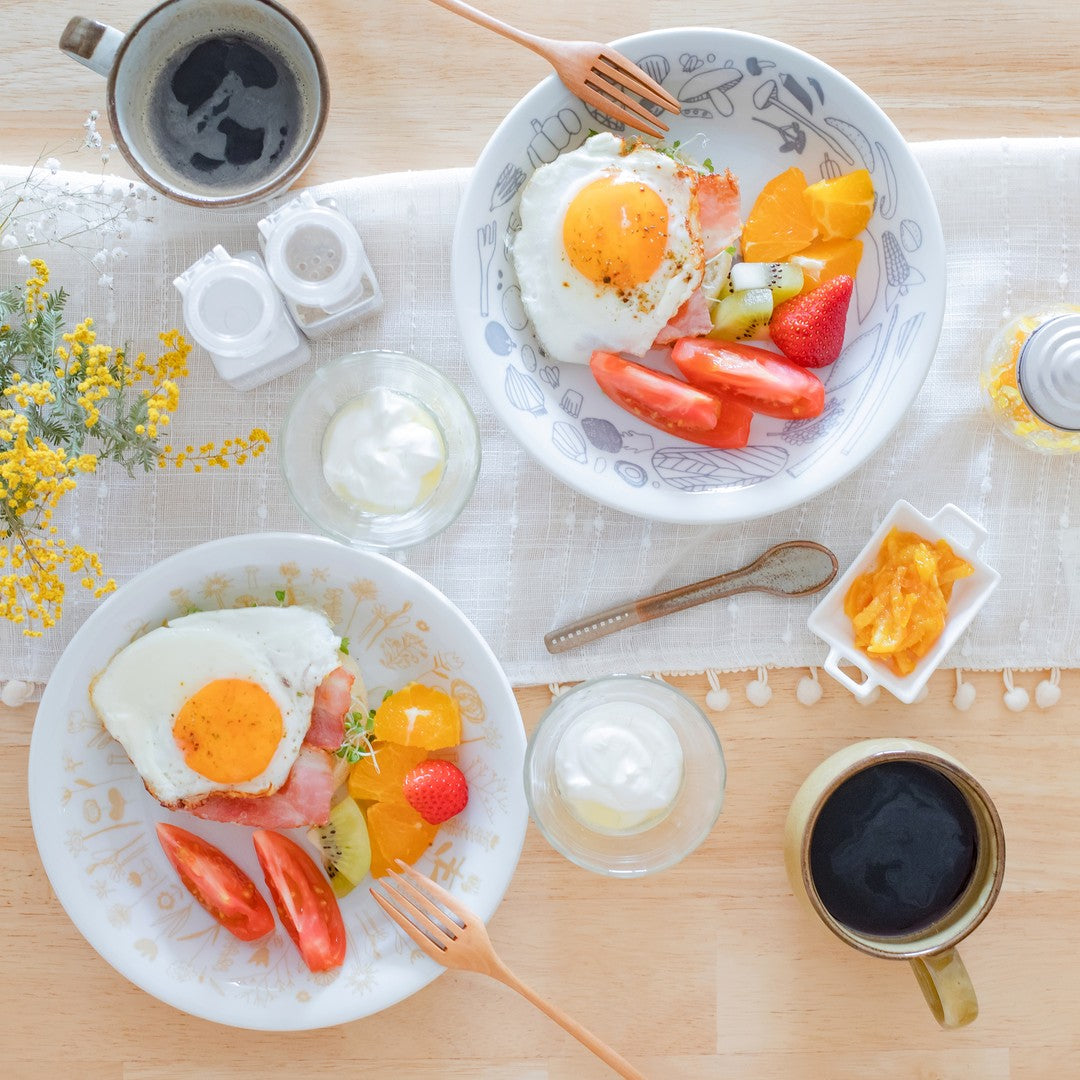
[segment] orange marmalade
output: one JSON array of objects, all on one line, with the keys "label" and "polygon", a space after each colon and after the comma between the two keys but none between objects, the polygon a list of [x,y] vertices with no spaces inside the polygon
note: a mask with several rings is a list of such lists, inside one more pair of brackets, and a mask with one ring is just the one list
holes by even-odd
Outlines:
[{"label": "orange marmalade", "polygon": [[949,600],[954,582],[973,573],[972,565],[955,554],[945,539],[931,542],[914,533],[893,528],[886,536],[879,551],[876,566],[854,580],[845,597],[844,612],[852,621],[856,645],[871,657],[886,662],[897,675],[909,674],[938,639],[945,625]]}]

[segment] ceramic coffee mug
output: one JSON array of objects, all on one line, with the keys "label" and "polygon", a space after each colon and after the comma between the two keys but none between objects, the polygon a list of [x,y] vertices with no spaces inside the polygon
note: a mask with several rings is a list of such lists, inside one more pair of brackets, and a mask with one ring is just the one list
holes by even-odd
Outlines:
[{"label": "ceramic coffee mug", "polygon": [[154,188],[175,199],[197,206],[230,206],[262,199],[292,183],[307,164],[324,129],[328,107],[328,81],[324,63],[311,37],[296,17],[272,0],[166,0],[141,18],[126,34],[98,22],[79,17],[71,19],[58,43],[62,51],[107,78],[107,107],[114,140],[137,174]]},{"label": "ceramic coffee mug", "polygon": [[797,793],[788,814],[785,832],[785,861],[791,887],[835,935],[848,944],[872,956],[909,961],[930,1008],[941,1026],[952,1029],[970,1023],[978,1013],[977,996],[956,947],[986,916],[1000,892],[1005,864],[1004,836],[999,814],[982,786],[956,759],[932,746],[906,739],[875,739],[852,744],[827,759],[810,774]]}]

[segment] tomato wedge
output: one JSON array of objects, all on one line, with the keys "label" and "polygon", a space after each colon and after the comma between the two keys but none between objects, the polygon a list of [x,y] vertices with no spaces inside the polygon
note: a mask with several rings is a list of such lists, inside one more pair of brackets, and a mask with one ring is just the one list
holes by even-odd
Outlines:
[{"label": "tomato wedge", "polygon": [[319,972],[340,966],[344,961],[346,949],[346,933],[337,900],[324,873],[299,845],[284,835],[266,830],[257,830],[253,835],[255,850],[282,924],[311,971]]},{"label": "tomato wedge", "polygon": [[824,384],[814,373],[773,352],[752,346],[700,337],[680,338],[672,348],[672,360],[691,384],[759,413],[785,419],[803,419],[817,416],[824,410],[825,392]]},{"label": "tomato wedge", "polygon": [[271,909],[249,876],[220,850],[199,836],[175,825],[159,822],[156,827],[158,838],[165,853],[184,885],[199,904],[203,907],[226,929],[241,940],[250,941],[263,937],[274,929],[275,923]]},{"label": "tomato wedge", "polygon": [[699,444],[719,448],[741,448],[747,444],[752,414],[748,409],[720,398],[713,394],[609,352],[594,351],[590,360],[590,367],[597,382],[605,394],[623,408],[641,420],[668,433]]}]

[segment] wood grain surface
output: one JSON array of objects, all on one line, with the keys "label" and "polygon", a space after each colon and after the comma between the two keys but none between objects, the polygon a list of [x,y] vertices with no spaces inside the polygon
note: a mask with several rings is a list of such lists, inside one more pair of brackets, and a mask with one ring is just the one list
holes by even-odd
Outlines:
[{"label": "wood grain surface", "polygon": [[[517,874],[489,927],[493,942],[511,969],[625,1055],[652,1080],[915,1080],[1068,1080],[1076,1075],[1080,981],[1074,944],[1080,901],[1080,791],[1078,787],[1080,671],[1062,675],[1063,702],[1050,710],[1007,711],[1000,674],[964,674],[978,689],[975,704],[966,714],[953,709],[954,673],[939,671],[923,704],[905,707],[887,696],[865,708],[826,679],[822,701],[809,708],[795,703],[798,671],[771,672],[774,699],[766,709],[751,706],[742,692],[750,673],[722,677],[733,698],[728,710],[711,715],[724,747],[729,772],[724,813],[706,842],[680,865],[651,879],[614,882],[566,863],[530,826]],[[55,899],[39,863],[26,808],[26,765],[34,709],[0,710],[0,934],[4,943],[0,982],[0,1076],[51,1079],[74,1067],[79,1080],[259,1080],[315,1076],[397,1080],[593,1080],[612,1075],[562,1031],[511,991],[479,976],[450,971],[410,999],[374,1017],[328,1031],[277,1035],[228,1029],[186,1016],[132,986],[92,952]],[[854,740],[889,735],[920,737],[958,756],[988,789],[1003,817],[1008,849],[1005,885],[997,907],[960,949],[980,997],[981,1015],[972,1027],[951,1033],[938,1030],[906,964],[870,959],[842,945],[794,900],[783,872],[782,839],[786,810],[801,781],[821,759]],[[547,687],[518,692],[529,731],[551,699]],[[709,684],[698,677],[672,680],[702,703]],[[1025,672],[1016,679],[1032,693],[1042,674]]]},{"label": "wood grain surface", "polygon": [[[887,697],[865,708],[829,684],[821,703],[806,709],[793,697],[799,671],[772,672],[773,700],[764,710],[749,705],[741,689],[750,675],[725,676],[733,705],[714,718],[730,767],[725,811],[706,843],[680,866],[649,880],[614,883],[570,866],[530,828],[517,874],[490,929],[508,965],[658,1080],[731,1077],[752,1080],[1007,1080],[1047,1080],[1078,1075],[1080,979],[1073,946],[1080,912],[1080,796],[1078,792],[1080,672],[1062,675],[1063,702],[1051,710],[1006,711],[999,674],[969,675],[978,697],[967,714],[952,708],[953,673],[937,673],[924,703],[906,708]],[[456,972],[378,1016],[330,1031],[276,1035],[227,1029],[183,1015],[134,988],[94,954],[55,900],[36,853],[26,803],[27,756],[35,709],[0,710],[0,1076],[20,1079],[74,1074],[81,1080],[258,1080],[270,1077],[363,1076],[371,1080],[585,1080],[610,1075],[564,1033],[502,986]],[[819,760],[852,740],[886,735],[921,737],[957,755],[980,778],[1000,806],[1008,841],[1006,884],[996,910],[961,949],[980,996],[983,1014],[972,1028],[950,1034],[937,1030],[906,965],[872,960],[844,948],[795,903],[784,877],[781,849],[784,814],[801,780]],[[702,0],[547,1],[489,0],[489,10],[528,29],[554,36],[601,39],[668,25],[721,25],[786,40],[840,69],[877,100],[908,139],[1075,134],[1080,130],[1080,6],[1048,2],[827,0],[733,8]],[[324,49],[333,88],[331,121],[305,183],[407,169],[470,165],[510,106],[546,72],[539,59],[421,0],[297,0],[292,5]],[[125,28],[146,8],[136,0],[103,0],[91,5],[0,0],[0,160],[15,165],[73,144],[89,109],[103,110],[104,81],[60,56],[54,44],[70,15],[85,14]],[[546,688],[523,688],[518,695],[530,730],[550,698]],[[702,702],[708,686],[701,677],[676,681]],[[1032,693],[1041,673],[1027,673],[1017,679]]]}]

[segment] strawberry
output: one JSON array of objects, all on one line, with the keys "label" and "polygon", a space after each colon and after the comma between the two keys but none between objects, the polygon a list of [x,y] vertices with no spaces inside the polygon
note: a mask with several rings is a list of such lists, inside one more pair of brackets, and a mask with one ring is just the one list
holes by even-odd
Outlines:
[{"label": "strawberry", "polygon": [[847,275],[841,275],[829,280],[807,293],[799,295],[779,305],[775,310],[769,325],[769,332],[773,341],[790,360],[802,366],[814,368],[830,364],[838,358],[843,346],[847,313],[854,285],[853,279]]},{"label": "strawberry", "polygon": [[430,824],[438,824],[449,819],[462,811],[468,803],[468,788],[465,776],[455,764],[439,759],[432,759],[421,762],[408,772],[403,781],[403,792],[408,803]]}]

